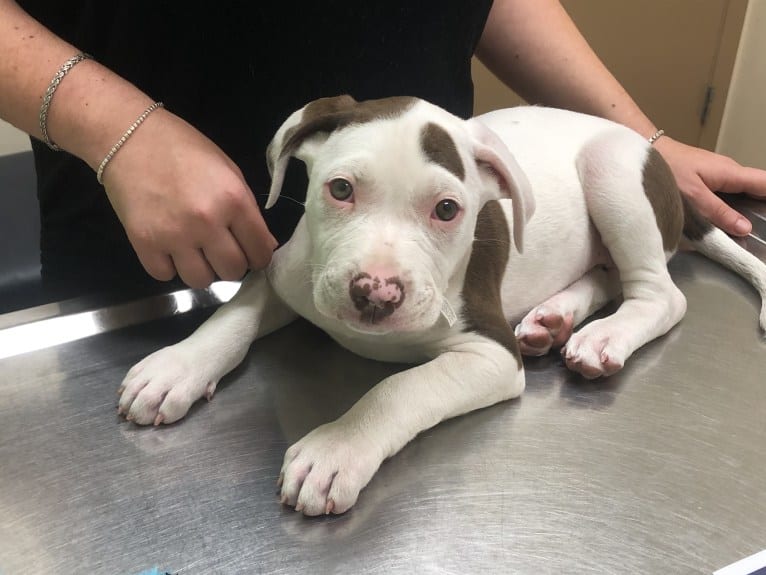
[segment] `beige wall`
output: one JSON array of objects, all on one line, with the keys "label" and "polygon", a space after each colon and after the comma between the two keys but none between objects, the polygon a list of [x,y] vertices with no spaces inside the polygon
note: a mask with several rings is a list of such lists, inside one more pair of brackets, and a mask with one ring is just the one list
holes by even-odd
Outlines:
[{"label": "beige wall", "polygon": [[28,136],[10,125],[0,120],[0,156],[18,152],[24,150],[30,149],[30,145]]},{"label": "beige wall", "polygon": [[716,148],[720,152],[731,156],[741,163],[766,169],[766,79],[766,0],[750,0],[741,39],[728,97]]}]

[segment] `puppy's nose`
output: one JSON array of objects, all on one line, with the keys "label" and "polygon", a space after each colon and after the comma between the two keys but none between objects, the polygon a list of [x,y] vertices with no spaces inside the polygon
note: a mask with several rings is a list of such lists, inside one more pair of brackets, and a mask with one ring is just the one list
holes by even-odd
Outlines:
[{"label": "puppy's nose", "polygon": [[361,311],[361,319],[366,322],[374,324],[379,322],[392,314],[404,302],[405,291],[403,282],[396,276],[388,276],[384,273],[372,274],[363,271],[351,280],[349,288],[349,295],[357,310]]}]

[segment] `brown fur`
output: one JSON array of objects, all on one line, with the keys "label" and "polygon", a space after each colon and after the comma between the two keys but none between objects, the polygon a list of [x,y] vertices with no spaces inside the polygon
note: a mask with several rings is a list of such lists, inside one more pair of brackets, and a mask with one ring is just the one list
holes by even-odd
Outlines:
[{"label": "brown fur", "polygon": [[441,166],[453,174],[462,181],[465,177],[465,169],[462,161],[454,141],[447,131],[436,124],[430,122],[423,127],[421,134],[420,143],[422,148],[428,160]]},{"label": "brown fur", "polygon": [[686,238],[692,241],[700,241],[714,226],[695,209],[681,193],[670,168],[658,152],[651,148],[644,167],[643,182],[645,192],[653,208],[658,225],[663,238],[663,245],[666,251],[674,250],[677,246],[681,231]]},{"label": "brown fur", "polygon": [[510,233],[505,215],[498,201],[488,201],[479,213],[472,253],[468,265],[463,289],[464,313],[467,324],[466,330],[477,332],[503,345],[517,360],[521,364],[521,354],[515,335],[503,313],[501,299],[501,283],[507,266],[511,244]]},{"label": "brown fur", "polygon": [[394,97],[358,102],[348,95],[325,98],[313,101],[304,108],[301,122],[288,130],[284,136],[284,143],[281,153],[281,157],[292,155],[296,148],[309,136],[317,132],[332,132],[342,127],[352,124],[363,123],[382,118],[399,116],[416,103],[417,99],[409,97]]},{"label": "brown fur", "polygon": [[700,241],[707,233],[713,229],[713,225],[698,212],[685,198],[682,197],[684,214],[684,225],[683,232],[685,237],[692,241]]},{"label": "brown fur", "polygon": [[651,204],[654,211],[657,224],[663,239],[663,246],[666,252],[674,251],[678,246],[684,223],[684,210],[681,199],[681,195],[669,166],[662,157],[655,149],[651,148],[644,165],[643,178],[644,191]]}]

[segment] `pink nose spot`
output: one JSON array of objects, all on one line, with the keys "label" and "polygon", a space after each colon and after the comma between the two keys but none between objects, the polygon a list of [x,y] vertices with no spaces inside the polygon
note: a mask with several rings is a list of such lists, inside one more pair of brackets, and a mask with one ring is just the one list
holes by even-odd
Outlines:
[{"label": "pink nose spot", "polygon": [[405,294],[404,286],[400,279],[396,276],[383,279],[363,272],[351,280],[349,288],[349,294],[357,310],[361,312],[362,321],[373,324],[377,323],[389,316],[403,303]]}]

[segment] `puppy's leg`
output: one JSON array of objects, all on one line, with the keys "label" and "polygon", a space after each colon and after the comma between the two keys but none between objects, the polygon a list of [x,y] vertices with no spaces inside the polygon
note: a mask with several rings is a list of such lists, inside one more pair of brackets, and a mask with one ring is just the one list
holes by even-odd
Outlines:
[{"label": "puppy's leg", "polygon": [[220,378],[237,366],[245,356],[253,340],[288,323],[296,316],[275,295],[263,272],[254,272],[247,277],[233,299],[222,306],[189,337],[178,343],[155,352],[134,366],[127,374],[118,391],[121,395],[117,411],[138,424],[172,423],[183,417],[193,403],[204,396],[211,399]]},{"label": "puppy's leg", "polygon": [[385,379],[368,392],[347,412],[335,421],[318,427],[287,450],[280,476],[282,502],[290,505],[308,515],[346,512],[355,502],[361,489],[366,486],[382,462],[396,453],[419,433],[446,419],[520,395],[524,387],[524,375],[518,350],[514,353],[495,342],[474,333],[460,335],[445,351],[429,362]]},{"label": "puppy's leg", "polygon": [[619,272],[624,301],[614,314],[586,325],[571,337],[562,352],[568,367],[590,378],[612,374],[621,368],[626,360],[636,349],[671,329],[685,315],[686,299],[672,282],[665,261],[677,244],[682,220],[679,214],[676,227],[663,225],[664,239],[657,218],[666,218],[682,207],[674,189],[667,190],[666,204],[657,216],[645,189],[645,160],[647,156],[647,144],[637,135],[629,132],[617,131],[602,135],[587,145],[578,159],[578,167],[590,216]]},{"label": "puppy's leg", "polygon": [[569,339],[575,327],[618,295],[620,291],[619,279],[614,271],[599,267],[592,269],[581,278],[568,287],[531,310],[516,327],[515,331],[522,354],[532,356],[541,356],[547,354],[551,349],[563,346]]}]

